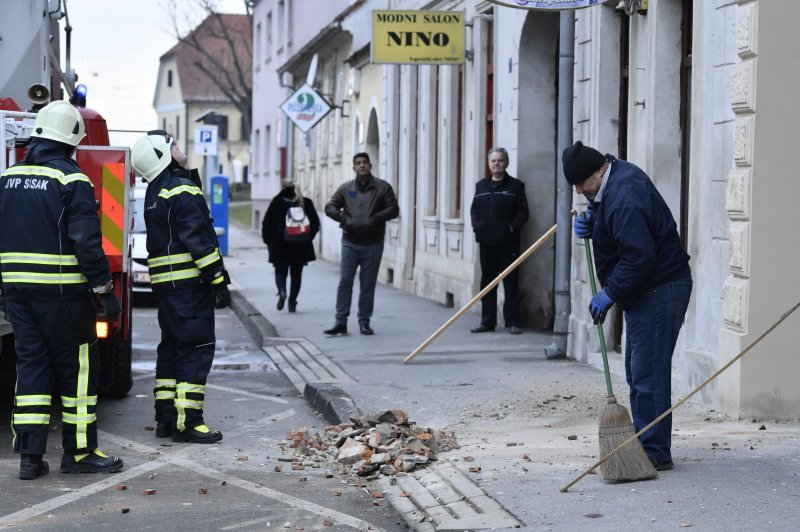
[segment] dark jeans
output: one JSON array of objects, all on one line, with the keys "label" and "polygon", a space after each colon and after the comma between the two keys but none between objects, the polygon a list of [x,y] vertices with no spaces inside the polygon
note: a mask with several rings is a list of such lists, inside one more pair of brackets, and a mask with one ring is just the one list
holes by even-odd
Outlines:
[{"label": "dark jeans", "polygon": [[[626,334],[625,366],[627,381],[630,387],[630,401],[634,428],[637,432],[671,407],[671,360],[680,329],[683,323],[692,289],[691,278],[657,286],[638,298],[625,310]],[[671,439],[672,415],[665,418],[641,436],[640,440],[648,456],[659,463],[671,461]]]},{"label": "dark jeans", "polygon": [[[515,244],[508,244],[504,245],[480,245],[481,281],[481,290],[489,284],[519,256],[519,246]],[[516,269],[503,279],[505,297],[503,311],[505,327],[519,326],[519,279],[518,270]],[[482,307],[481,324],[493,329],[497,324],[497,289],[496,287],[482,298]]]},{"label": "dark jeans", "polygon": [[288,298],[290,302],[296,302],[297,298],[299,294],[302,282],[302,272],[305,264],[274,263],[276,286],[279,292],[286,293],[287,276],[291,275],[291,286]]},{"label": "dark jeans", "polygon": [[366,245],[359,245],[343,240],[341,249],[340,272],[340,279],[337,292],[336,311],[335,318],[337,324],[346,325],[350,312],[354,279],[356,270],[360,268],[359,278],[360,284],[358,307],[358,322],[368,324],[373,312],[375,288],[384,246],[383,242]]}]

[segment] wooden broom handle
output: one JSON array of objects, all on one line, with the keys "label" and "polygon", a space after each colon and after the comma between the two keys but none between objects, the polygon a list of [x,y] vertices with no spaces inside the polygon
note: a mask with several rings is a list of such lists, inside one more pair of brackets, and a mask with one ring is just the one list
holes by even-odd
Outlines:
[{"label": "wooden broom handle", "polygon": [[499,284],[502,279],[503,279],[516,268],[533,253],[556,232],[557,225],[553,225],[550,229],[535,242],[522,254],[503,271],[490,283],[475,296],[425,341],[403,360],[404,363],[408,364],[422,351],[426,348],[442,333],[461,317],[478,301]]}]

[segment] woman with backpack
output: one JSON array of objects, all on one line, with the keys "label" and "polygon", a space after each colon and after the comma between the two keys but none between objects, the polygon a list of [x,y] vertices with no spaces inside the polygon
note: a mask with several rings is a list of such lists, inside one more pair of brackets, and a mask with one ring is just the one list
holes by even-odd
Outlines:
[{"label": "woman with backpack", "polygon": [[283,310],[287,297],[286,285],[288,277],[291,273],[291,285],[288,297],[288,312],[296,312],[297,300],[301,285],[303,266],[316,259],[312,241],[320,228],[320,221],[313,203],[309,198],[303,197],[299,186],[289,179],[283,179],[281,183],[282,191],[273,198],[262,221],[262,239],[268,248],[269,262],[275,266],[275,281],[278,292],[277,310]]}]

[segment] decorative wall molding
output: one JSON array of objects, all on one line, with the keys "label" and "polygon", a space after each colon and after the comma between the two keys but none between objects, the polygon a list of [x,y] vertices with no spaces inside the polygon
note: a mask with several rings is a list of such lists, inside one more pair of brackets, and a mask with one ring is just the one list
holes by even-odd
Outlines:
[{"label": "decorative wall molding", "polygon": [[436,217],[422,217],[424,245],[423,251],[434,253],[438,253],[438,237],[440,224],[440,220]]},{"label": "decorative wall molding", "polygon": [[462,258],[462,243],[464,227],[464,222],[461,220],[445,220],[442,224],[445,230],[446,248],[446,254],[448,258]]},{"label": "decorative wall molding", "polygon": [[731,226],[729,238],[729,265],[731,272],[738,277],[748,278],[750,271],[750,263],[749,259],[751,255],[750,242],[750,222],[733,222]]},{"label": "decorative wall molding", "polygon": [[756,81],[757,77],[755,72],[756,64],[756,60],[750,60],[737,64],[734,68],[731,80],[731,104],[734,111],[738,113],[755,113],[756,89]]},{"label": "decorative wall molding", "polygon": [[735,120],[734,157],[735,164],[740,167],[747,166],[752,166],[754,149],[754,140],[755,114],[744,116],[737,116]]},{"label": "decorative wall molding", "polygon": [[750,214],[751,198],[752,176],[752,168],[734,168],[728,176],[726,187],[726,201],[725,205],[729,218],[732,220],[740,221],[749,220]]},{"label": "decorative wall molding", "polygon": [[757,18],[757,2],[744,5],[740,5],[738,9],[738,38],[737,42],[738,54],[740,58],[745,59],[757,56],[757,31],[758,27]]},{"label": "decorative wall molding", "polygon": [[731,276],[727,278],[723,288],[723,317],[726,325],[729,329],[746,334],[747,319],[747,315],[749,303],[749,280]]}]

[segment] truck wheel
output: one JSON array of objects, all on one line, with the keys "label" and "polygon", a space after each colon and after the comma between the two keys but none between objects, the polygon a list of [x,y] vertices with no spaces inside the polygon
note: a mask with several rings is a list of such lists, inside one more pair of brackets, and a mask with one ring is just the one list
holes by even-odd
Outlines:
[{"label": "truck wheel", "polygon": [[99,397],[116,399],[124,397],[132,387],[131,365],[132,361],[131,352],[131,339],[125,340],[122,336],[120,331],[116,331],[108,339],[98,339],[100,360],[100,376],[98,384]]}]

